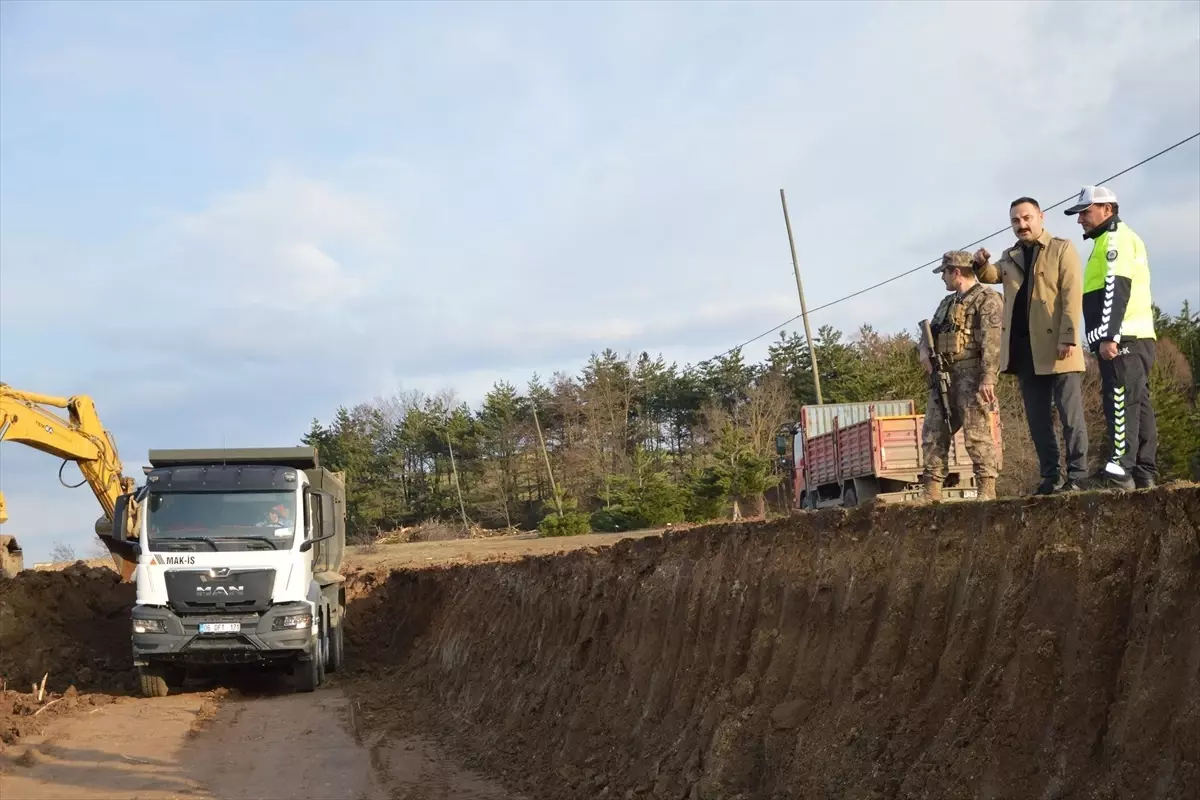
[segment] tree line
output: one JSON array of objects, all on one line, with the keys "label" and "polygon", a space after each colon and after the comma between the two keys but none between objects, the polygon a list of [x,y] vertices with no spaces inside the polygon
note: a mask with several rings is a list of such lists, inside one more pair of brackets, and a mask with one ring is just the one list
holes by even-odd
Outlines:
[{"label": "tree line", "polygon": [[[549,534],[623,530],[681,522],[761,516],[769,510],[782,511],[788,501],[774,440],[782,424],[796,419],[801,405],[816,403],[810,353],[801,334],[782,331],[762,363],[747,363],[739,350],[692,365],[667,364],[662,357],[621,355],[610,349],[592,355],[576,375],[558,372],[546,380],[535,374],[524,388],[498,381],[476,409],[458,400],[452,388],[430,395],[411,390],[337,409],[328,425],[315,419],[302,441],[319,448],[323,465],[346,472],[349,534],[359,542],[385,531],[434,519],[498,529],[539,529]],[[923,414],[929,389],[913,336],[906,332],[884,334],[864,325],[850,338],[828,324],[819,328],[815,343],[824,403],[912,399]],[[1174,318],[1155,310],[1160,345],[1150,384],[1159,426],[1161,479],[1200,479],[1200,413],[1195,376],[1200,375],[1200,316],[1186,304]],[[1016,379],[1003,374],[998,385],[1005,463],[997,491],[1009,495],[1029,492],[1040,480]],[[1092,462],[1097,465],[1106,456],[1097,364],[1089,355],[1084,385]]]}]

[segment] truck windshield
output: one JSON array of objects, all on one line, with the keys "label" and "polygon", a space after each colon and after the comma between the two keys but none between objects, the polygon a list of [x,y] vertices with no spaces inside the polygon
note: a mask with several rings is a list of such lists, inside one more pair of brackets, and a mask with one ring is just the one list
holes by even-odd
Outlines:
[{"label": "truck windshield", "polygon": [[147,502],[148,513],[147,524],[149,546],[152,551],[176,552],[183,551],[232,551],[289,549],[293,541],[296,529],[296,502],[294,493],[285,491],[240,491],[187,493],[171,492],[150,493]]}]

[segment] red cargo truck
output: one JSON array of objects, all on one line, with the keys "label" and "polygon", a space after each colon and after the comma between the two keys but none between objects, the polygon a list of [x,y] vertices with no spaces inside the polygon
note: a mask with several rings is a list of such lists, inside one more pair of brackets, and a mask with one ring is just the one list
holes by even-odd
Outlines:
[{"label": "red cargo truck", "polygon": [[[913,400],[814,405],[802,407],[799,422],[788,423],[776,441],[783,468],[790,472],[795,507],[806,509],[834,506],[853,506],[873,498],[885,502],[902,502],[917,499],[921,492],[920,477],[925,466],[920,442],[924,415],[916,414]],[[972,466],[961,429],[952,439],[948,472],[942,494],[948,500],[969,499],[978,496]],[[1001,434],[998,415],[992,415],[992,433],[998,448]]]}]

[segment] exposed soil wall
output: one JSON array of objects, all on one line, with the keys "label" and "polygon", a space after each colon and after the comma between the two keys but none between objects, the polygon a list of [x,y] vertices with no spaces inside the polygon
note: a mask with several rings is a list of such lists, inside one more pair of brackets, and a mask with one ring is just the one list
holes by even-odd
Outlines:
[{"label": "exposed soil wall", "polygon": [[46,675],[46,691],[61,692],[74,685],[78,690],[94,689],[115,692],[133,686],[130,613],[135,601],[135,587],[132,583],[121,584],[115,570],[76,564],[59,571],[26,570],[11,578],[0,577],[0,678],[8,688],[26,692]]},{"label": "exposed soil wall", "polygon": [[355,688],[370,725],[418,720],[460,740],[486,766],[532,797],[778,798],[1183,798],[1200,796],[1200,488],[1188,487],[1127,494],[1102,493],[1011,501],[824,511],[773,524],[710,527],[520,563],[353,575],[348,659],[361,677]]}]

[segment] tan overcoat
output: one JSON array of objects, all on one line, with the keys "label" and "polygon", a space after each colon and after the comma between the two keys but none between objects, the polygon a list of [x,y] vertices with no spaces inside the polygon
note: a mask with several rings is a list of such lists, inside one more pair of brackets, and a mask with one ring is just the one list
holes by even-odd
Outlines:
[{"label": "tan overcoat", "polygon": [[[1081,259],[1071,240],[1052,236],[1044,230],[1038,240],[1041,246],[1032,269],[1027,266],[1019,242],[1005,250],[998,262],[977,268],[976,274],[981,283],[1002,284],[1005,301],[999,367],[1001,373],[1008,368],[1013,308],[1017,294],[1023,282],[1031,275],[1033,281],[1029,295],[1029,311],[1030,341],[1035,372],[1039,374],[1084,372],[1085,364],[1081,341],[1083,280]],[[1059,361],[1057,351],[1059,343],[1076,345],[1068,358]]]}]

